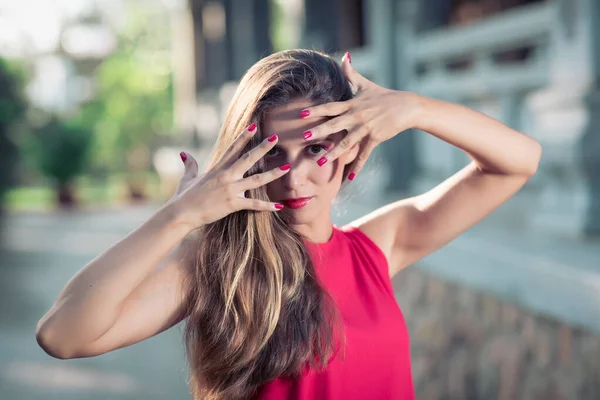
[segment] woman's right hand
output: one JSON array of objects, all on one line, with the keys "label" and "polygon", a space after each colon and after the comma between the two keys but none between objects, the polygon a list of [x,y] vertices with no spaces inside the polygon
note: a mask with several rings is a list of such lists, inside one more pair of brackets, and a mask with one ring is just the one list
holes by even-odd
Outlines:
[{"label": "woman's right hand", "polygon": [[244,193],[248,190],[258,188],[279,178],[289,171],[290,165],[286,164],[268,171],[243,178],[244,174],[271,149],[275,146],[278,140],[277,135],[273,135],[254,148],[242,155],[241,153],[249,141],[257,132],[256,124],[252,124],[244,131],[212,169],[202,176],[198,177],[198,165],[195,159],[188,153],[181,153],[185,166],[185,172],[181,179],[176,193],[171,202],[177,203],[178,220],[191,229],[214,222],[234,212],[242,210],[269,211],[278,211],[283,205],[271,202],[246,198]]}]

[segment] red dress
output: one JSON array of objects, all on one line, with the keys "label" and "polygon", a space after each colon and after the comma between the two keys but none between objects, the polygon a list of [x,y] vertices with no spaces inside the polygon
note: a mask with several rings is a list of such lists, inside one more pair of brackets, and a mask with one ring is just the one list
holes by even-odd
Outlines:
[{"label": "red dress", "polygon": [[334,299],[343,319],[347,339],[345,360],[335,356],[324,372],[315,372],[306,368],[300,379],[278,378],[262,387],[258,394],[257,399],[319,400],[349,400],[394,399],[411,400],[415,399],[411,373],[408,331],[401,311],[396,301],[389,276],[387,259],[379,247],[357,228],[348,226],[340,228],[334,225],[332,238],[326,243],[306,243],[314,261],[317,275]]}]

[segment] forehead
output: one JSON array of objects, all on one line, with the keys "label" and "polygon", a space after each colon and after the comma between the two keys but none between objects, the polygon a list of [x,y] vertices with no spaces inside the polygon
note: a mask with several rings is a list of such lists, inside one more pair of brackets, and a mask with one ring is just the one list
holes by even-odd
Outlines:
[{"label": "forehead", "polygon": [[[278,107],[266,114],[262,124],[263,130],[261,133],[263,137],[267,137],[275,133],[279,136],[279,143],[286,142],[293,142],[304,143],[302,136],[303,132],[319,125],[328,120],[326,117],[316,117],[300,118],[300,112],[304,109],[310,107],[312,103],[305,101],[295,101]],[[341,136],[341,132],[331,136],[328,138],[334,140]]]}]

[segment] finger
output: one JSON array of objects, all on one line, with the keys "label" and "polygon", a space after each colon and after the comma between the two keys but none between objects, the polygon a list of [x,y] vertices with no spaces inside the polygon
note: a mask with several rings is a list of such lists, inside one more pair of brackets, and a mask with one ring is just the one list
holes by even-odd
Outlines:
[{"label": "finger", "polygon": [[226,168],[234,163],[240,157],[243,150],[255,135],[258,130],[256,123],[252,123],[239,135],[217,163],[215,168]]},{"label": "finger", "polygon": [[196,161],[191,154],[184,151],[180,152],[180,157],[183,163],[185,168],[183,177],[189,177],[196,178],[198,171],[198,165]]},{"label": "finger", "polygon": [[306,140],[312,140],[324,138],[331,134],[341,131],[348,128],[348,124],[347,119],[343,116],[338,116],[312,128],[302,133],[302,137]]},{"label": "finger", "polygon": [[368,144],[365,148],[360,151],[355,160],[354,166],[352,167],[348,176],[348,180],[353,180],[356,175],[361,171],[366,163],[372,152],[376,146],[376,144]]},{"label": "finger", "polygon": [[282,204],[274,202],[265,201],[257,199],[238,198],[234,201],[238,202],[239,206],[238,208],[241,209],[259,211],[278,211],[284,208]]},{"label": "finger", "polygon": [[346,112],[350,109],[350,101],[345,101],[341,102],[332,102],[319,105],[303,109],[300,113],[300,118],[315,117],[328,117],[337,116]]},{"label": "finger", "polygon": [[231,168],[235,176],[241,176],[245,173],[252,168],[252,166],[277,144],[278,140],[278,136],[274,134],[269,137],[264,139],[259,145],[241,155],[237,161],[235,161]]},{"label": "finger", "polygon": [[179,182],[188,182],[196,178],[198,174],[198,166],[197,162],[192,155],[184,151],[183,150],[180,154],[181,159],[183,162],[185,170]]},{"label": "finger", "polygon": [[342,70],[347,78],[354,87],[358,90],[363,90],[367,86],[370,81],[357,72],[351,65],[351,57],[349,52],[346,52],[342,59]]},{"label": "finger", "polygon": [[349,150],[360,141],[367,134],[363,131],[359,131],[361,130],[355,132],[351,131],[351,133],[347,134],[337,145],[323,157],[316,162],[321,166],[328,162],[332,162],[338,158],[343,154]]},{"label": "finger", "polygon": [[285,164],[280,167],[275,168],[265,172],[256,174],[249,176],[238,182],[234,184],[235,192],[244,192],[248,190],[255,189],[271,182],[281,177],[287,173],[290,169],[290,164]]}]

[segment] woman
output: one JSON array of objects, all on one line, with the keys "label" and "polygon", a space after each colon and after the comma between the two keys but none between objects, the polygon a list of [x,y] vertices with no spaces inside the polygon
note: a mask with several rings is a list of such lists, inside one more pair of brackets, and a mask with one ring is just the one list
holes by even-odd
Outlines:
[{"label": "woman", "polygon": [[[186,168],[176,195],[147,221],[86,266],[70,280],[49,312],[39,322],[36,336],[43,349],[56,358],[91,357],[142,341],[186,319],[185,339],[194,399],[236,399],[255,397],[265,399],[414,399],[407,330],[389,280],[399,271],[447,243],[504,203],[536,172],[542,147],[534,140],[468,108],[404,92],[385,89],[365,79],[352,68],[349,53],[340,66],[328,56],[315,51],[295,50],[276,53],[259,61],[244,75],[232,102],[205,173],[197,177],[197,163],[188,153],[181,153]],[[394,202],[340,228],[331,224],[330,207],[341,186],[360,171],[374,147],[408,128],[418,128],[465,151],[474,161],[428,193]]]}]

